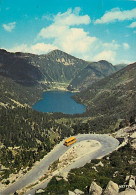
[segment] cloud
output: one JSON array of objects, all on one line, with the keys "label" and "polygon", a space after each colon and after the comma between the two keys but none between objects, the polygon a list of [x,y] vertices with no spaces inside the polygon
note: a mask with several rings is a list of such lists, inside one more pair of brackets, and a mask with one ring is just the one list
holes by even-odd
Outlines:
[{"label": "cloud", "polygon": [[64,13],[59,13],[55,16],[52,17],[54,17],[51,24],[47,27],[43,27],[39,32],[36,39],[34,40],[34,44],[28,45],[29,44],[15,45],[16,46],[8,50],[14,52],[18,51],[31,53],[38,54],[44,54],[49,52],[55,49],[59,49],[70,54],[82,59],[90,61],[96,61],[104,59],[113,63],[116,63],[116,57],[118,53],[117,52],[120,47],[127,48],[127,43],[124,43],[124,46],[117,43],[119,42],[112,40],[109,42],[105,42],[101,41],[98,37],[93,36],[88,32],[84,30],[84,25],[88,25],[91,21],[90,17],[87,15],[80,15],[80,8],[76,8],[73,10],[69,9]]},{"label": "cloud", "polygon": [[75,8],[72,13],[72,9],[68,9],[68,11],[64,13],[59,13],[55,16],[54,20],[55,24],[59,25],[63,25],[67,26],[68,24],[68,26],[75,25],[85,24],[89,24],[91,21],[90,17],[88,15],[80,16],[79,17],[80,9],[81,8]]},{"label": "cloud", "polygon": [[[80,47],[81,49],[77,56],[78,57],[85,59],[85,60],[98,61],[103,59],[113,63],[117,62],[116,61],[115,59],[116,55],[116,50],[121,46],[117,44],[114,39],[111,43],[104,43],[98,39],[95,41],[95,45],[92,45],[94,46],[90,48],[88,45],[88,49],[87,47],[86,44],[88,43],[84,42],[85,45],[83,45],[83,42],[79,43],[80,45],[81,43]],[[25,44],[17,45],[16,46],[9,49],[8,50],[8,51],[13,52],[21,52],[37,54],[45,54],[51,51],[56,49],[60,49],[60,48],[52,44],[46,44],[42,42],[38,43],[30,45]],[[68,46],[70,49],[71,47],[71,51],[73,51],[72,45]],[[72,54],[74,55],[73,52]],[[86,51],[86,47],[87,49]]]},{"label": "cloud", "polygon": [[86,25],[90,23],[91,21],[90,17],[87,15],[80,16],[80,10],[82,10],[78,7],[72,11],[72,9],[68,9],[65,13],[58,13],[55,17],[54,15],[53,23],[49,26],[45,28],[42,28],[37,37],[39,39],[52,39],[52,45],[64,51],[79,57],[79,56],[82,57],[86,52],[92,48],[92,46],[97,39],[95,38],[97,37],[91,37],[88,32],[85,32],[83,28],[80,28],[76,26],[82,25]]},{"label": "cloud", "polygon": [[123,43],[123,46],[125,50],[129,49],[130,47],[128,43]]},{"label": "cloud", "polygon": [[106,49],[118,50],[117,49],[121,46],[114,40],[113,39],[111,43],[103,43],[103,47]]},{"label": "cloud", "polygon": [[136,22],[134,22],[132,23],[127,27],[132,28],[136,28]]},{"label": "cloud", "polygon": [[16,22],[11,22],[13,23],[3,24],[3,26],[4,30],[9,32],[13,32],[12,31],[15,27],[16,26]]},{"label": "cloud", "polygon": [[32,53],[39,54],[44,54],[56,49],[58,49],[58,48],[50,44],[41,43],[37,43],[37,44],[31,46],[30,48],[32,52]]},{"label": "cloud", "polygon": [[55,49],[59,49],[58,48],[50,44],[40,43],[36,43],[38,44],[30,45],[24,44],[18,45],[12,48],[8,49],[8,51],[15,52],[22,52],[27,53],[40,54],[44,54],[49,52]]},{"label": "cloud", "polygon": [[115,61],[116,53],[117,52],[109,50],[105,50],[99,53],[95,56],[94,55],[94,60],[98,61],[101,60],[106,60],[110,62],[114,62]]},{"label": "cloud", "polygon": [[97,24],[111,23],[117,21],[131,20],[136,18],[136,7],[135,9],[122,11],[118,8],[115,8],[110,11],[105,13],[101,18],[96,20],[94,23]]}]

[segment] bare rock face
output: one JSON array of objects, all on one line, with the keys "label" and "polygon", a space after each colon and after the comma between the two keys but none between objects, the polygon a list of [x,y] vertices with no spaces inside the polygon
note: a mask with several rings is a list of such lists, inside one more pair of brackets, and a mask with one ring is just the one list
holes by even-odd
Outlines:
[{"label": "bare rock face", "polygon": [[60,176],[66,181],[68,181],[68,172],[64,172],[60,173]]},{"label": "bare rock face", "polygon": [[119,188],[117,184],[112,181],[110,181],[107,186],[103,194],[104,195],[117,195],[119,191]]},{"label": "bare rock face", "polygon": [[35,192],[38,193],[43,193],[45,191],[43,189],[39,189]]},{"label": "bare rock face", "polygon": [[131,175],[129,181],[129,186],[133,188],[135,188],[135,176]]},{"label": "bare rock face", "polygon": [[78,189],[75,189],[74,192],[76,195],[80,195],[84,194],[84,192]]},{"label": "bare rock face", "polygon": [[102,188],[94,182],[93,181],[90,187],[89,192],[90,193],[93,195],[101,195],[102,193]]},{"label": "bare rock face", "polygon": [[68,191],[68,195],[75,195],[75,193],[71,191]]},{"label": "bare rock face", "polygon": [[136,195],[136,191],[133,189],[127,189],[124,191],[119,193],[119,195]]},{"label": "bare rock face", "polygon": [[80,195],[84,194],[84,192],[78,189],[75,189],[74,192],[70,191],[68,191],[68,195]]}]

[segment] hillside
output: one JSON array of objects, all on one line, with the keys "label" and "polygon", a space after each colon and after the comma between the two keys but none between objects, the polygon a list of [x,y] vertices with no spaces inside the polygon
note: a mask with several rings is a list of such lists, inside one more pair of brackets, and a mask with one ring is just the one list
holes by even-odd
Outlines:
[{"label": "hillside", "polygon": [[36,55],[28,53],[23,53],[19,52],[13,53],[8,52],[2,49],[0,51],[0,91],[1,95],[0,100],[0,106],[12,106],[16,107],[18,103],[32,105],[39,99],[40,99],[42,94],[43,90],[52,89],[62,88],[66,89],[69,84],[69,90],[86,88],[88,86],[92,83],[103,78],[111,73],[115,72],[115,67],[108,62],[104,61],[95,62],[91,63],[85,61],[77,58],[59,50],[55,50],[45,55]]},{"label": "hillside", "polygon": [[34,85],[30,86],[26,86],[19,83],[18,83],[12,79],[8,77],[2,76],[0,74],[0,108],[13,108],[19,106],[23,106],[27,104],[27,105],[31,106],[42,97],[42,94],[43,90],[47,90],[48,89],[47,85],[41,85],[38,83]]},{"label": "hillside", "polygon": [[115,67],[117,71],[126,67],[128,64],[116,64]]},{"label": "hillside", "polygon": [[[9,174],[18,174],[19,170],[21,169],[25,172],[38,160],[42,158],[45,154],[51,150],[53,146],[66,136],[74,135],[80,133],[91,133],[95,132],[104,133],[115,131],[115,129],[122,125],[126,125],[126,119],[129,119],[135,113],[136,91],[136,63],[132,64],[121,70],[113,74],[116,71],[113,65],[105,61],[102,61],[90,63],[76,58],[58,50],[53,51],[46,55],[36,55],[24,53],[10,53],[4,50],[0,50],[0,153],[1,181],[5,184],[9,184]],[[77,83],[76,88],[79,88],[79,84],[83,87],[88,87],[87,90],[84,90],[74,97],[77,101],[81,102],[87,106],[87,111],[81,115],[65,115],[61,113],[45,114],[34,111],[30,108],[41,97],[43,90],[52,89],[53,83],[64,83],[68,85],[74,78]],[[78,75],[82,75],[81,76],[78,81]],[[105,77],[110,74],[113,75]],[[100,81],[95,82],[100,79]]]},{"label": "hillside", "polygon": [[87,62],[76,58],[58,50],[53,51],[46,55],[36,55],[28,53],[23,53],[19,52],[15,53],[11,53],[1,49],[0,52],[0,103],[0,107],[9,107],[13,106],[15,107],[19,104],[24,104],[33,105],[39,98],[40,100],[43,90],[51,89],[53,84],[57,82],[64,83],[66,87],[68,82],[69,82],[81,68],[86,66]]},{"label": "hillside", "polygon": [[80,89],[88,86],[92,83],[100,79],[117,71],[121,67],[117,68],[108,62],[103,60],[98,62],[94,62],[90,63],[81,59],[76,58],[66,53],[59,50],[55,50],[45,55],[36,55],[28,53],[23,53],[19,52],[13,53],[8,52],[2,49],[0,51],[0,76],[11,79],[15,82],[28,87],[40,85],[41,88],[51,88],[54,86],[58,87],[60,84],[65,86],[66,89],[69,84],[68,89]]},{"label": "hillside", "polygon": [[5,50],[0,50],[0,74],[9,77],[13,79],[17,82],[19,82],[23,84],[31,83],[31,84],[36,82],[37,81],[58,82],[68,82],[74,78],[74,77],[78,72],[78,71],[87,66],[88,62],[85,61],[74,57],[59,50],[55,50],[46,55],[33,55],[35,54],[16,52],[18,53],[10,53]]},{"label": "hillside", "polygon": [[2,75],[6,77],[10,78],[16,82],[25,85],[35,85],[38,81],[43,80],[43,76],[39,69],[31,64],[27,58],[22,58],[17,55],[13,53],[10,53],[5,50],[0,50],[0,75]]},{"label": "hillside", "polygon": [[125,68],[95,83],[85,90],[79,93],[75,98],[76,100],[81,102],[87,105],[87,110],[85,114],[87,116],[92,117],[96,119],[101,118],[105,119],[108,121],[121,119],[130,118],[127,116],[133,115],[136,111],[135,106],[136,108],[136,63],[129,65]]},{"label": "hillside", "polygon": [[72,128],[66,126],[57,122],[51,115],[47,114],[39,113],[29,108],[25,107],[19,107],[12,109],[1,109],[0,112],[0,183],[7,184],[8,178],[13,176],[9,174],[17,174],[21,170],[25,170],[25,172],[32,167],[33,163],[41,159],[45,155],[61,140],[65,137],[70,135]]},{"label": "hillside", "polygon": [[79,72],[76,76],[71,82],[68,88],[69,89],[77,89],[82,90],[80,89],[86,88],[92,84],[93,83],[101,79],[107,77],[105,76],[111,75],[111,74],[116,72],[117,70],[115,66],[114,66],[110,63],[106,61],[102,60],[98,62],[93,62],[89,63],[89,65]]}]

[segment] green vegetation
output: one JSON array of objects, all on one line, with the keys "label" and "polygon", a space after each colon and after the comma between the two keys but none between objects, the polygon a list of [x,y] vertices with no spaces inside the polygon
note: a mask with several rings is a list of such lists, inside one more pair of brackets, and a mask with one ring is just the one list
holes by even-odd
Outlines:
[{"label": "green vegetation", "polygon": [[[4,50],[0,50],[0,139],[0,181],[9,184],[9,174],[14,173],[18,173],[21,169],[26,173],[27,169],[30,169],[34,163],[42,158],[58,143],[65,137],[80,133],[105,133],[114,132],[120,128],[126,126],[128,122],[133,123],[136,112],[136,63],[133,64],[91,85],[95,81],[108,75],[116,71],[110,63],[103,61],[96,63],[90,63],[76,58],[58,50],[53,51],[47,55],[36,55],[20,53],[9,53]],[[110,179],[119,184],[124,184],[126,175],[132,174],[136,175],[136,169],[135,164],[129,164],[131,160],[136,161],[135,151],[128,145],[109,155],[109,159],[106,157],[101,160],[105,167],[97,166],[97,171],[93,168],[100,160],[94,160],[80,169],[75,169],[70,172],[68,177],[68,181],[63,180],[63,178],[59,181],[54,177],[51,181],[43,194],[67,194],[68,190],[80,189],[87,193],[89,184],[95,180],[101,187],[105,187]],[[86,112],[82,114],[70,115],[59,113],[49,114],[45,114],[34,111],[30,108],[41,96],[43,91],[52,88],[62,88],[67,86],[71,82],[73,88],[83,87],[88,87],[87,90],[83,90],[77,95],[73,97],[76,101],[85,104],[87,108]],[[52,164],[52,169],[56,168],[57,161]]]},{"label": "green vegetation", "polygon": [[70,136],[72,129],[64,125],[57,123],[51,115],[37,112],[29,108],[17,108],[13,109],[4,109],[0,110],[0,144],[1,142],[0,149],[0,163],[5,167],[3,171],[0,172],[1,176],[1,180],[9,177],[9,174],[13,173],[17,173],[20,169],[32,166],[34,162],[44,157],[53,147],[55,145],[66,136]]},{"label": "green vegetation", "polygon": [[[129,144],[125,146],[116,151],[100,160],[92,160],[91,163],[86,164],[85,166],[79,169],[75,169],[71,170],[68,176],[68,181],[63,180],[63,178],[59,181],[58,182],[54,176],[52,179],[45,190],[45,192],[40,194],[49,194],[53,195],[58,194],[58,195],[63,194],[68,194],[68,190],[74,191],[75,189],[79,189],[85,192],[85,194],[88,194],[88,190],[91,183],[94,181],[103,188],[105,188],[110,180],[111,180],[119,185],[121,185],[125,184],[125,181],[126,176],[131,175],[136,175],[136,163],[135,165],[136,159],[136,155],[135,150],[133,150]],[[101,161],[103,165],[103,167],[97,164]],[[127,183],[126,183],[127,186],[129,184]],[[133,163],[129,163],[132,162],[133,159]]]},{"label": "green vegetation", "polygon": [[71,82],[68,88],[71,90],[74,89],[79,89],[81,90],[86,88],[92,84],[93,83],[113,73],[117,71],[115,66],[114,66],[110,63],[106,61],[102,60],[98,62],[93,62],[89,63],[89,65],[79,72],[76,76]]},{"label": "green vegetation", "polygon": [[75,100],[86,105],[88,107],[87,108],[86,112],[81,116],[90,118],[91,127],[92,125],[92,121],[97,127],[97,124],[100,124],[100,127],[103,128],[103,124],[108,130],[112,125],[114,127],[118,122],[121,119],[129,119],[131,115],[132,116],[136,114],[136,108],[135,110],[136,104],[136,63],[130,65],[123,69],[100,81],[95,83],[92,85],[86,90],[82,91],[74,97]]}]

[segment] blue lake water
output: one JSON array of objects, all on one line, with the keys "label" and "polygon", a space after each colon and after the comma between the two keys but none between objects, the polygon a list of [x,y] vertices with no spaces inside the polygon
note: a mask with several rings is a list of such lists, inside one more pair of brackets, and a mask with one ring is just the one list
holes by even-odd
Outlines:
[{"label": "blue lake water", "polygon": [[38,102],[34,104],[32,108],[37,111],[43,112],[47,113],[46,112],[52,113],[50,112],[61,112],[67,114],[80,114],[84,112],[85,112],[86,106],[85,106],[74,101],[74,100],[70,97],[76,93],[73,93],[65,91],[48,91],[43,93],[43,99],[39,100]]}]

